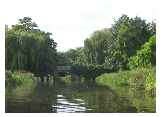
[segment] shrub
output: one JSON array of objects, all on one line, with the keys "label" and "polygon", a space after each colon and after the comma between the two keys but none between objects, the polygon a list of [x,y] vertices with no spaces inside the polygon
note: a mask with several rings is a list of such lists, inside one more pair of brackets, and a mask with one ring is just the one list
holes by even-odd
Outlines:
[{"label": "shrub", "polygon": [[157,37],[153,36],[149,39],[149,41],[144,44],[140,50],[138,50],[136,55],[131,57],[130,57],[128,66],[129,66],[130,69],[138,67],[144,67],[154,65],[156,64],[156,38]]},{"label": "shrub", "polygon": [[26,73],[28,72],[23,73],[19,71],[12,72],[10,71],[6,71],[6,85],[12,85],[10,86],[18,85],[16,86],[23,84],[23,83],[27,83],[33,80],[34,75],[31,73]]}]

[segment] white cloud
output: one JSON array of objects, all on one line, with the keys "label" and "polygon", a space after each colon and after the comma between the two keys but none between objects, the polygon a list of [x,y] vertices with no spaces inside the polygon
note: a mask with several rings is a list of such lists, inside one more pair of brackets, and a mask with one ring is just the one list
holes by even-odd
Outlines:
[{"label": "white cloud", "polygon": [[60,51],[66,50],[70,48],[74,48],[79,46],[83,46],[83,40],[88,37],[93,31],[106,27],[110,27],[110,26],[113,22],[113,18],[117,18],[122,14],[126,14],[132,17],[136,16],[137,15],[142,17],[151,21],[155,18],[153,1],[149,0],[5,0],[3,5],[0,8],[1,11],[6,11],[1,13],[3,16],[5,23],[11,25],[11,24],[15,24],[19,18],[21,18],[25,16],[30,16],[39,26],[42,29],[53,33],[53,37],[58,44],[58,50],[62,50]]}]

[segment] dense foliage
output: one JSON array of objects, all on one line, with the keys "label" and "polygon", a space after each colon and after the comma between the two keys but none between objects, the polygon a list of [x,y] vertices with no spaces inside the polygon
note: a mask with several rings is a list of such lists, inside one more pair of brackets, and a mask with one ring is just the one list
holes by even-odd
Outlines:
[{"label": "dense foliage", "polygon": [[56,44],[53,39],[50,38],[50,33],[42,31],[37,27],[36,23],[32,22],[32,19],[27,17],[23,17],[25,18],[19,20],[19,23],[13,26],[9,29],[6,32],[6,69],[13,70],[11,71],[18,70],[23,70],[31,72],[37,74],[41,75],[45,75],[52,72],[54,69],[56,65],[57,58],[56,55],[57,55],[56,50]]},{"label": "dense foliage", "polygon": [[149,37],[150,37],[153,35],[154,31],[153,27],[156,28],[150,23],[146,23],[146,21],[141,19],[140,17],[130,18],[128,16],[124,15],[122,15],[115,23],[112,27],[112,29],[113,39],[115,43],[112,50],[112,54],[111,61],[112,59],[112,64],[116,64],[113,66],[116,67],[118,69],[125,69],[127,68],[128,58],[136,54],[136,52],[147,40],[148,42]]},{"label": "dense foliage", "polygon": [[90,38],[89,38],[84,41],[84,51],[86,58],[88,64],[100,64],[100,65],[104,63],[105,61],[105,57],[108,53],[108,51],[110,48],[110,46],[113,40],[112,39],[112,34],[110,29],[105,29],[97,31],[96,31],[92,34]]},{"label": "dense foliage", "polygon": [[131,57],[129,60],[129,66],[132,70],[132,68],[140,67],[144,67],[152,65],[155,65],[156,63],[156,38],[157,37],[153,36],[149,39],[149,41],[144,44],[141,49],[137,51],[136,55]]}]

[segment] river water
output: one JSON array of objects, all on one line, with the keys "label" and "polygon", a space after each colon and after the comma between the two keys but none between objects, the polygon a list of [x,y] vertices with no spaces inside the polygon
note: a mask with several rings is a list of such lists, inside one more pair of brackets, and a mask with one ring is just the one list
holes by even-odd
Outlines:
[{"label": "river water", "polygon": [[12,87],[6,87],[6,112],[9,113],[44,113],[67,113],[78,112],[97,113],[128,112],[155,112],[155,97],[150,96],[146,94],[143,90],[130,90],[126,87],[118,91],[114,91],[112,88],[104,86],[99,86],[95,84],[97,83],[85,82],[82,83],[78,82],[73,82],[69,84],[67,84],[60,80],[51,81],[52,81],[46,82],[34,81],[33,83],[29,84],[25,84],[20,86]]}]

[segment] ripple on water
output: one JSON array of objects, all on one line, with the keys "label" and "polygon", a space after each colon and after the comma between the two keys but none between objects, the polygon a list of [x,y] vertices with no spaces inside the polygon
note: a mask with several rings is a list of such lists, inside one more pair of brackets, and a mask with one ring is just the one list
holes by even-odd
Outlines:
[{"label": "ripple on water", "polygon": [[57,95],[57,104],[56,104],[52,106],[53,110],[56,110],[56,112],[66,112],[70,113],[75,112],[86,112],[84,111],[89,110],[85,107],[85,103],[84,100],[80,99],[74,99],[75,102],[71,102],[62,95]]},{"label": "ripple on water", "polygon": [[65,96],[61,95],[57,95],[57,98],[63,98]]}]

